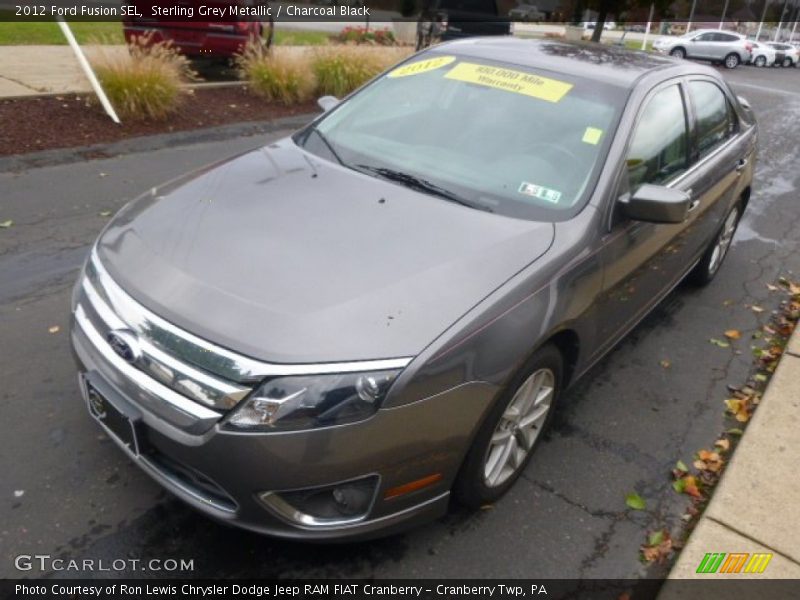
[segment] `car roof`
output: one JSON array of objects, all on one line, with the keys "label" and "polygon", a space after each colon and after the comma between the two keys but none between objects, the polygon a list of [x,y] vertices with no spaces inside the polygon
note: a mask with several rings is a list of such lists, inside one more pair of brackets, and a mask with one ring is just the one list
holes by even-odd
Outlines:
[{"label": "car roof", "polygon": [[450,49],[462,56],[504,62],[573,76],[626,88],[633,88],[638,80],[651,73],[665,71],[664,78],[672,74],[679,75],[689,71],[701,73],[715,72],[708,67],[668,57],[612,46],[588,42],[567,42],[548,40],[538,40],[509,37],[494,36],[469,38],[437,45],[432,51],[446,52]]}]

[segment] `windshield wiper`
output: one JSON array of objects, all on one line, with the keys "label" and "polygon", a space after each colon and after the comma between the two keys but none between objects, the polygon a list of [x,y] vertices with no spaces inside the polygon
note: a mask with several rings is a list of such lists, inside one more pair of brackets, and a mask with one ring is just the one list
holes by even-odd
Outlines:
[{"label": "windshield wiper", "polygon": [[408,173],[388,168],[369,166],[370,165],[358,164],[357,168],[377,175],[385,179],[399,183],[411,189],[425,193],[428,193],[465,206],[472,208],[493,212],[489,207],[475,202],[469,201],[449,190],[443,188],[427,180]]}]

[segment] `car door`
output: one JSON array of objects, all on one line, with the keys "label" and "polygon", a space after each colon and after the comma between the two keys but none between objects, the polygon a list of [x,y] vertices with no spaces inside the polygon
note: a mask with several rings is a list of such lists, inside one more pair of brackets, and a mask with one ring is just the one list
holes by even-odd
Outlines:
[{"label": "car door", "polygon": [[679,224],[664,224],[632,220],[624,215],[619,200],[633,193],[643,184],[665,185],[684,190],[689,189],[680,183],[690,166],[690,117],[681,80],[672,80],[651,91],[642,105],[629,141],[625,162],[621,165],[617,189],[609,199],[607,229],[603,236],[601,251],[604,271],[603,286],[599,301],[599,331],[604,342],[599,351],[603,351],[635,324],[684,275],[695,246],[690,239],[694,218]]},{"label": "car door", "polygon": [[712,55],[713,45],[713,41],[716,34],[712,32],[708,32],[695,36],[687,45],[687,56],[693,58],[710,58]]},{"label": "car door", "polygon": [[691,115],[694,122],[692,138],[692,168],[682,177],[681,182],[685,189],[691,190],[694,206],[692,213],[695,243],[692,258],[696,260],[717,231],[728,211],[741,193],[740,176],[752,157],[748,148],[749,141],[742,135],[742,126],[733,107],[730,91],[713,78],[702,76],[692,76],[685,82]]}]

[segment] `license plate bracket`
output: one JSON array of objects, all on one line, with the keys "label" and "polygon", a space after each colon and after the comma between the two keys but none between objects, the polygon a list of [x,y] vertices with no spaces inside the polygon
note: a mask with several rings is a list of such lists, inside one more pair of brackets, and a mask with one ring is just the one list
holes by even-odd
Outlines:
[{"label": "license plate bracket", "polygon": [[140,447],[137,433],[136,422],[123,412],[89,381],[84,379],[84,386],[85,398],[89,412],[92,416],[114,440],[135,456],[139,455]]}]

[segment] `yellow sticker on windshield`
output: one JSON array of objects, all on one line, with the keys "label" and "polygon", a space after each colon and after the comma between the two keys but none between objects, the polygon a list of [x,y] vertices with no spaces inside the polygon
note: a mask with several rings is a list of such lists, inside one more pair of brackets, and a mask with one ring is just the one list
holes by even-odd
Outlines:
[{"label": "yellow sticker on windshield", "polygon": [[600,129],[592,127],[587,127],[584,133],[582,140],[585,143],[593,145],[597,145],[598,144],[603,133],[604,132]]},{"label": "yellow sticker on windshield", "polygon": [[457,59],[453,56],[441,56],[439,57],[414,62],[400,66],[389,73],[387,77],[394,78],[415,75],[438,69],[451,63]]},{"label": "yellow sticker on windshield", "polygon": [[492,66],[469,63],[460,63],[445,74],[446,78],[472,83],[525,95],[555,103],[560,101],[574,85],[568,83],[520,71]]}]

